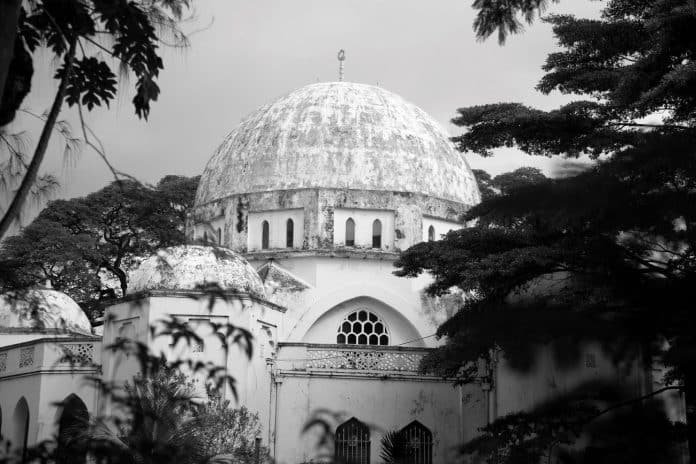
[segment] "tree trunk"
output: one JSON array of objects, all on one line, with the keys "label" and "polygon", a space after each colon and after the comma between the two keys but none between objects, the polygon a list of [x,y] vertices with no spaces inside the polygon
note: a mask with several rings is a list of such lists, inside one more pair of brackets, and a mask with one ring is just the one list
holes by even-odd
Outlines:
[{"label": "tree trunk", "polygon": [[2,108],[2,99],[9,70],[14,54],[14,49],[17,32],[18,21],[21,9],[21,0],[0,0],[0,108]]},{"label": "tree trunk", "polygon": [[50,138],[62,106],[68,82],[72,74],[72,68],[75,55],[76,39],[74,39],[70,45],[68,52],[65,59],[65,71],[46,121],[43,128],[33,157],[20,186],[0,222],[0,239],[2,239],[7,232],[10,226],[18,216],[32,187],[36,180],[40,166],[45,156]]}]

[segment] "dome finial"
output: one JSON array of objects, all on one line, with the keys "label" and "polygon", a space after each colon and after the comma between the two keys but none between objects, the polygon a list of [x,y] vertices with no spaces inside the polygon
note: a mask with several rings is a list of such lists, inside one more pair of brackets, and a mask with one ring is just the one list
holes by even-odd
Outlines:
[{"label": "dome finial", "polygon": [[345,51],[341,48],[338,53],[337,57],[339,61],[339,82],[343,81],[344,71]]}]

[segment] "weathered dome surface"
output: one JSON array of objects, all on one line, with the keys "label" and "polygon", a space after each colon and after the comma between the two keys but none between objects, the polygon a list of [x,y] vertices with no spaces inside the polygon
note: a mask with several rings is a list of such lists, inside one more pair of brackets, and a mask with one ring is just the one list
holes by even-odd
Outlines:
[{"label": "weathered dome surface", "polygon": [[471,205],[479,202],[480,196],[475,179],[462,154],[456,151],[443,128],[425,112],[394,94],[376,86],[343,82],[331,82],[305,86],[259,109],[243,121],[224,141],[209,161],[202,175],[195,202],[200,205],[235,194],[304,188],[338,188],[419,193]]},{"label": "weathered dome surface", "polygon": [[71,298],[65,294],[56,290],[35,288],[19,292],[10,292],[0,296],[0,330],[4,328],[13,329],[56,330],[74,332],[85,334],[91,334],[91,325],[89,320],[78,304]]},{"label": "weathered dome surface", "polygon": [[224,290],[249,293],[261,297],[265,297],[263,282],[254,268],[242,257],[229,249],[218,247],[196,246],[177,246],[161,249],[155,254],[145,259],[129,275],[129,288],[131,292],[137,292],[153,290],[196,290],[206,285],[215,284]]}]

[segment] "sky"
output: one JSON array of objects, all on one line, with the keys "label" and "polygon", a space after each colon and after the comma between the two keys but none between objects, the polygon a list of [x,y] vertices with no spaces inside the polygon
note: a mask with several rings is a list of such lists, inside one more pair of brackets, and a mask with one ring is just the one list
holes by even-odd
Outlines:
[{"label": "sky", "polygon": [[[422,108],[440,122],[452,136],[461,132],[449,122],[459,107],[498,102],[519,102],[547,110],[574,99],[557,93],[546,96],[533,90],[543,73],[541,67],[547,54],[557,48],[549,26],[538,21],[500,47],[495,37],[483,42],[477,41],[472,26],[475,13],[469,0],[194,0],[195,16],[182,26],[190,35],[190,48],[163,50],[165,69],[158,80],[162,91],[147,122],[136,118],[131,102],[134,80],[120,80],[121,96],[110,108],[89,113],[86,121],[101,140],[113,165],[144,182],[154,183],[166,174],[199,175],[211,155],[227,134],[251,111],[301,86],[315,82],[338,80],[337,50],[346,50],[345,80],[382,86]],[[96,191],[112,179],[109,169],[87,146],[76,156],[64,158],[60,138],[54,137],[43,171],[54,174],[61,182],[55,197],[68,198]],[[555,173],[555,160],[521,154],[513,149],[506,149],[487,159],[466,153],[470,166],[497,174],[525,166],[540,166],[549,176]],[[39,114],[49,107],[55,91],[55,64],[47,54],[39,57],[31,92],[23,106]],[[602,2],[567,0],[548,11],[595,17]],[[26,132],[32,148],[38,137],[39,123],[27,115],[18,118],[10,130]],[[74,111],[66,107],[60,116],[73,123],[73,133],[79,133]]]}]

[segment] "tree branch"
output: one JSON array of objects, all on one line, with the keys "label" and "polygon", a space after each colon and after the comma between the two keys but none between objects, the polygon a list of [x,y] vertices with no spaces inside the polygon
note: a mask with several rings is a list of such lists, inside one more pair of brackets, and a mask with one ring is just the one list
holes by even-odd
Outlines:
[{"label": "tree branch", "polygon": [[62,78],[47,119],[39,139],[34,155],[20,186],[17,192],[11,202],[7,210],[0,221],[0,239],[4,236],[13,222],[18,217],[25,200],[36,180],[39,169],[45,156],[53,129],[62,106],[68,82],[72,74],[73,65],[75,54],[76,40],[72,40],[71,44],[65,59],[65,71]]}]

